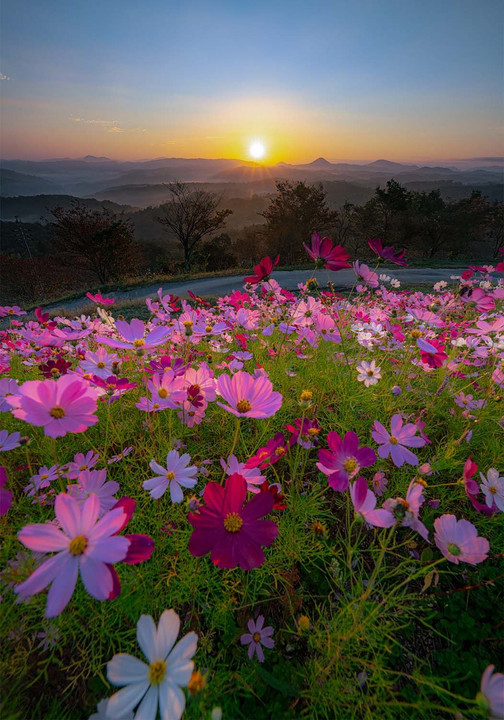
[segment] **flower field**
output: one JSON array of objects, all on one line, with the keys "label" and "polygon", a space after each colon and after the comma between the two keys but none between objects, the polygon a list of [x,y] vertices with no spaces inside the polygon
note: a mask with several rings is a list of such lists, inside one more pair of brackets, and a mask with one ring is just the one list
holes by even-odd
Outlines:
[{"label": "flower field", "polygon": [[[4,321],[0,336],[0,490],[3,719],[190,720],[504,718],[503,630],[504,470],[504,263],[471,267],[449,285],[441,281],[428,293],[405,291],[379,267],[382,261],[405,266],[404,254],[371,239],[376,268],[355,260],[356,285],[345,298],[311,280],[292,294],[270,277],[278,259],[263,258],[238,290],[212,304],[194,295],[187,302],[162,292],[147,304],[150,320],[126,320],[114,312],[113,299],[88,294],[97,312],[77,318],[51,317],[38,308],[33,321],[17,306],[0,308]],[[315,234],[306,250],[317,266],[335,270],[351,266],[345,249]]]}]

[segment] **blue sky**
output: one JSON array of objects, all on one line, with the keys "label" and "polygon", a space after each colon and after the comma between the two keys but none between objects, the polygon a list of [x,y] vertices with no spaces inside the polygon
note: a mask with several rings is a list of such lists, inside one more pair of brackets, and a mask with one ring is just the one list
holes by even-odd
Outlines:
[{"label": "blue sky", "polygon": [[131,1],[2,0],[1,92],[4,100],[2,153],[4,157],[99,154],[115,157],[154,157],[162,155],[242,156],[251,137],[263,137],[274,160],[299,161],[322,155],[333,158],[418,157],[432,158],[503,154],[503,35],[504,5],[501,1],[436,0],[365,0],[322,2],[211,2]]}]

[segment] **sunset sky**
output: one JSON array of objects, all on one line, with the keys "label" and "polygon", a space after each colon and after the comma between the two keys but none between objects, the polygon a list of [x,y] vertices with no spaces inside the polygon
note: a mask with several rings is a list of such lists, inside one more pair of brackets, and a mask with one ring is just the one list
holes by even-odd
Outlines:
[{"label": "sunset sky", "polygon": [[228,157],[248,159],[252,141],[265,143],[265,162],[307,162],[315,158],[369,160],[384,157],[393,160],[426,160],[504,155],[503,46],[504,5],[501,0],[321,0],[256,0],[252,2],[173,0],[2,0],[1,85],[3,106],[1,156],[7,158],[79,157],[88,154],[127,159],[166,157]]}]

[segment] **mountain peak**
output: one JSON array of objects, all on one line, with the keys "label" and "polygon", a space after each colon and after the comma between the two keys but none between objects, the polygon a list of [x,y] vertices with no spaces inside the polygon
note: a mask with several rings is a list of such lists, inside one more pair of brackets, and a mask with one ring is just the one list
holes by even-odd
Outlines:
[{"label": "mountain peak", "polygon": [[310,166],[322,167],[331,166],[331,163],[324,158],[320,157],[308,164]]}]

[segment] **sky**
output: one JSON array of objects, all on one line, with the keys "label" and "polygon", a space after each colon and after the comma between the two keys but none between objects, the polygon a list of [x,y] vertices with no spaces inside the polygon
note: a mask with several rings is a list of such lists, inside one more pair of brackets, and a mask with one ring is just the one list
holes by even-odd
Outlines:
[{"label": "sky", "polygon": [[333,160],[430,160],[504,155],[504,2],[498,0],[285,0],[103,0],[1,0],[0,86],[2,101],[0,155],[4,158],[36,159],[92,155],[134,160],[167,157],[250,158],[250,145],[255,141],[264,144],[264,162],[308,162],[320,156]]}]

